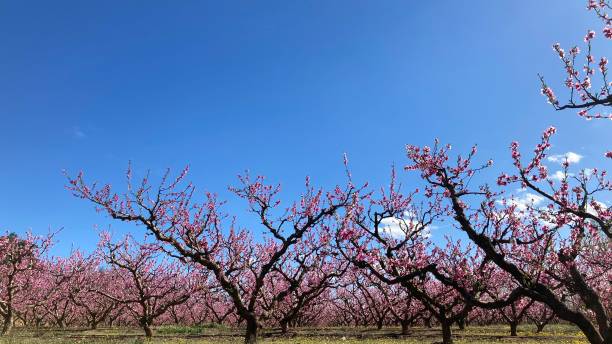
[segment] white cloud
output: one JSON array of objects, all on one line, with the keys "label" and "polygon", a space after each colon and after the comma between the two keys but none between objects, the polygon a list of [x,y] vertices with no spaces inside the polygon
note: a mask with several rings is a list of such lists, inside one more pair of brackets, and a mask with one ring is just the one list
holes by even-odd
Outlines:
[{"label": "white cloud", "polygon": [[[521,211],[525,210],[530,206],[536,207],[537,206],[544,201],[544,197],[536,194],[526,192],[518,196],[514,196],[505,200],[508,205],[515,205],[517,211]],[[498,203],[502,203],[504,201],[498,201]]]},{"label": "white cloud", "polygon": [[583,157],[583,156],[574,152],[568,152],[564,154],[552,155],[547,158],[547,160],[553,162],[561,164],[565,162],[566,160],[571,164],[575,163],[579,163]]},{"label": "white cloud", "polygon": [[[407,216],[403,219],[392,217],[381,220],[381,228],[383,232],[395,238],[405,238],[407,234],[413,231],[418,224],[414,220],[411,216]],[[419,235],[425,237],[429,237],[431,234],[431,230],[436,228],[436,226],[430,225],[422,229]]]},{"label": "white cloud", "polygon": [[383,231],[394,237],[399,237],[405,235],[404,227],[403,227],[400,219],[394,217],[392,218],[386,218],[381,221],[381,226]]},{"label": "white cloud", "polygon": [[[599,216],[598,212],[595,210],[591,204],[588,204],[586,208],[586,210],[587,212],[597,216]],[[605,203],[597,201],[594,201],[599,207],[605,211],[609,208],[608,207]]]},{"label": "white cloud", "polygon": [[[556,172],[551,175],[550,176],[551,179],[559,181],[565,179],[565,174],[563,171],[557,170]],[[575,174],[569,173],[568,172],[567,177],[570,177],[574,175]]]}]

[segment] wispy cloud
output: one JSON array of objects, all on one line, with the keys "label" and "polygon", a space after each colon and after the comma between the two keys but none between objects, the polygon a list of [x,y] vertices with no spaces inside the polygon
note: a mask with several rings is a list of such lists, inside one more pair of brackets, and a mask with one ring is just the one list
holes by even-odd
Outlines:
[{"label": "wispy cloud", "polygon": [[563,163],[567,160],[567,162],[571,164],[575,163],[579,163],[583,157],[582,155],[581,155],[571,151],[564,154],[552,155],[547,158],[548,161],[562,164]]},{"label": "wispy cloud", "polygon": [[87,137],[87,136],[84,131],[82,131],[78,126],[74,126],[76,127],[73,127],[72,132],[73,137],[77,139],[83,139]]}]

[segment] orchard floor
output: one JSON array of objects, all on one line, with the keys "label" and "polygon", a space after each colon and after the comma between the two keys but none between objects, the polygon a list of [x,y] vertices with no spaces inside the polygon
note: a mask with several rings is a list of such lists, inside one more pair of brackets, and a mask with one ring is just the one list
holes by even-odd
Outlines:
[{"label": "orchard floor", "polygon": [[[215,327],[205,327],[201,328],[165,326],[156,329],[154,338],[150,341],[146,341],[138,329],[115,328],[92,330],[29,330],[17,328],[12,335],[0,338],[0,344],[138,344],[142,343],[161,344],[213,344],[242,343],[241,332],[237,330]],[[262,335],[261,343],[278,344],[313,344],[318,343],[341,344],[388,344],[403,343],[407,344],[436,343],[441,342],[441,330],[418,327],[412,329],[412,335],[400,337],[398,328],[385,328],[381,330],[362,328],[307,328],[295,330],[290,334],[281,336],[276,331],[268,331]],[[469,326],[465,330],[453,329],[455,344],[477,344],[500,343],[533,344],[537,343],[560,344],[572,344],[587,343],[576,327],[565,325],[548,325],[541,334],[536,334],[534,328],[528,325],[519,327],[518,337],[509,337],[509,327],[501,325],[492,326]]]}]

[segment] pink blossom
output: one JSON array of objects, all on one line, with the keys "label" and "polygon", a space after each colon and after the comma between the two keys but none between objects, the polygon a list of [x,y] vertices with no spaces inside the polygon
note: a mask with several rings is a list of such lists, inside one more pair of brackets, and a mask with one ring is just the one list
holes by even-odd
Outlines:
[{"label": "pink blossom", "polygon": [[595,31],[591,30],[589,30],[587,34],[584,38],[585,43],[586,42],[589,42],[591,40],[595,37]]},{"label": "pink blossom", "polygon": [[602,57],[600,60],[599,64],[599,68],[602,73],[605,73],[607,70],[608,59],[606,57]]}]

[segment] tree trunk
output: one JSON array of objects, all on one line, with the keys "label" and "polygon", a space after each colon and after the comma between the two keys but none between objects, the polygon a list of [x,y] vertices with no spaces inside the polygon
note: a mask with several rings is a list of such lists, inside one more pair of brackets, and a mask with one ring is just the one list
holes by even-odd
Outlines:
[{"label": "tree trunk", "polygon": [[516,322],[510,322],[510,328],[511,336],[517,336],[517,327],[518,323]]},{"label": "tree trunk", "polygon": [[401,324],[401,334],[404,335],[408,335],[410,334],[410,330],[409,323],[406,321],[402,321]]},{"label": "tree trunk", "polygon": [[384,322],[384,318],[380,318],[377,322],[377,329],[380,330],[383,328]]},{"label": "tree trunk", "polygon": [[451,323],[445,320],[441,321],[443,340],[442,344],[453,344],[452,333],[451,327]]},{"label": "tree trunk", "polygon": [[423,321],[425,322],[425,326],[428,328],[432,328],[431,320],[431,316],[430,318],[427,318]]},{"label": "tree trunk", "polygon": [[145,319],[141,319],[141,325],[145,333],[145,337],[150,338],[154,335],[153,334],[150,324],[151,326],[150,321],[148,321]]},{"label": "tree trunk", "polygon": [[3,317],[4,323],[3,325],[1,335],[5,335],[9,334],[13,326],[14,321],[13,316],[12,310],[10,308],[5,315]]},{"label": "tree trunk", "polygon": [[288,322],[284,321],[282,322],[281,323],[281,333],[286,334],[288,331]]},{"label": "tree trunk", "polygon": [[537,331],[536,329],[536,333],[541,333],[546,325],[546,323],[537,323],[536,325]]},{"label": "tree trunk", "polygon": [[257,318],[252,317],[252,318],[246,320],[247,325],[246,329],[245,340],[245,344],[253,344],[257,343],[259,327],[259,325],[256,319]]},{"label": "tree trunk", "polygon": [[461,318],[463,319],[456,320],[458,321],[456,322],[459,328],[459,330],[464,330],[465,328],[465,319]]}]

